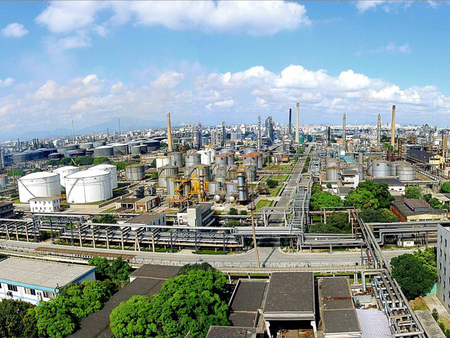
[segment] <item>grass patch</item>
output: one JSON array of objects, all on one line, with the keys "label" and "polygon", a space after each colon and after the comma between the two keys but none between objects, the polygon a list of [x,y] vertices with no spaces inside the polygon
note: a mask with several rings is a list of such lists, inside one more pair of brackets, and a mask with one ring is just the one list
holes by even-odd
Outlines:
[{"label": "grass patch", "polygon": [[417,297],[416,299],[409,301],[409,304],[413,311],[422,310],[429,310],[429,308],[425,302],[421,297]]},{"label": "grass patch", "polygon": [[256,205],[255,209],[257,210],[264,207],[269,207],[273,205],[273,201],[265,200],[259,200],[257,204]]},{"label": "grass patch", "polygon": [[278,187],[274,188],[269,188],[270,195],[273,197],[274,197],[278,196],[282,188],[283,187]]},{"label": "grass patch", "polygon": [[[198,249],[197,254],[201,254],[218,255],[224,255],[223,252],[223,250],[219,250],[217,251],[210,249],[202,249],[204,250],[199,250]],[[229,252],[225,251],[225,255]],[[191,252],[194,254],[195,254],[195,251]]]},{"label": "grass patch", "polygon": [[274,175],[270,178],[274,180],[285,181],[288,179],[289,175]]}]

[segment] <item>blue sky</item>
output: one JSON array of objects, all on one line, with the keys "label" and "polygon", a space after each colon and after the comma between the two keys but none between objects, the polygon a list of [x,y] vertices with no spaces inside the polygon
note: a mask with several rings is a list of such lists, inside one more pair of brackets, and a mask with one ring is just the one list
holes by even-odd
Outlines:
[{"label": "blue sky", "polygon": [[30,130],[52,130],[68,124],[73,119],[79,128],[125,116],[164,121],[166,111],[171,111],[175,123],[201,122],[205,124],[256,122],[258,116],[273,115],[275,122],[287,123],[287,112],[299,100],[304,124],[339,123],[344,112],[351,123],[376,123],[376,117],[380,112],[384,121],[388,122],[392,103],[397,105],[398,121],[403,124],[430,124],[447,127],[450,108],[450,88],[447,63],[450,58],[449,24],[450,4],[446,2],[326,1],[286,2],[203,1],[157,2],[84,2],[78,1],[34,2],[0,2],[0,122],[4,131],[21,133]]}]

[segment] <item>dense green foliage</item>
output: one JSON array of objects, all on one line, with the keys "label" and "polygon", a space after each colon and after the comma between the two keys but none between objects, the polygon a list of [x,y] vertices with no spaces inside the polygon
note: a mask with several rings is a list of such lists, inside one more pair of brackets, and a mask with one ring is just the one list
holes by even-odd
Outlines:
[{"label": "dense green foliage", "polygon": [[419,296],[423,296],[430,291],[437,280],[437,273],[427,264],[423,264],[421,260],[416,255],[410,254],[404,254],[400,256],[392,258],[391,262],[392,270],[392,274],[399,284],[403,292],[408,299],[413,299]]},{"label": "dense green foliage", "polygon": [[345,205],[354,207],[360,209],[368,209],[389,208],[391,201],[395,200],[390,194],[388,190],[388,185],[385,183],[376,183],[371,180],[359,183],[357,188],[348,194],[345,198]]},{"label": "dense green foliage", "polygon": [[33,311],[34,306],[27,302],[9,299],[3,299],[0,303],[0,337],[5,338],[33,338],[37,337],[37,331],[35,325],[35,320],[32,313],[30,317],[29,310]]},{"label": "dense green foliage", "polygon": [[312,195],[310,199],[310,205],[311,209],[317,211],[321,209],[323,207],[341,207],[343,204],[343,202],[339,196],[331,194],[330,192],[317,192]]},{"label": "dense green foliage", "polygon": [[422,195],[422,189],[418,186],[407,186],[405,189],[405,198],[414,199],[419,199]]},{"label": "dense green foliage", "polygon": [[419,249],[413,253],[419,260],[422,264],[427,266],[433,271],[437,274],[436,255],[436,248],[434,247],[428,247],[423,250],[423,251]]},{"label": "dense green foliage", "polygon": [[375,209],[366,209],[361,211],[360,216],[363,221],[367,223],[387,223],[398,222],[398,217],[392,213],[389,209],[383,208],[382,208],[374,210]]},{"label": "dense green foliage", "polygon": [[444,182],[441,187],[441,192],[448,193],[450,192],[450,181],[448,182]]},{"label": "dense green foliage", "polygon": [[314,195],[315,193],[322,192],[323,190],[322,186],[321,185],[317,183],[313,183],[311,189],[311,195]]},{"label": "dense green foliage", "polygon": [[327,215],[326,224],[321,223],[315,224],[310,226],[309,231],[311,233],[347,233],[351,232],[351,227],[348,221],[348,214],[345,212],[335,212],[328,216]]},{"label": "dense green foliage", "polygon": [[20,169],[13,169],[15,170],[10,170],[7,175],[11,177],[20,177],[25,175],[24,171]]},{"label": "dense green foliage", "polygon": [[229,211],[229,215],[238,215],[238,210],[235,208],[230,208]]},{"label": "dense green foliage", "polygon": [[267,179],[266,182],[267,187],[270,188],[274,188],[278,186],[278,182],[275,180],[271,179]]},{"label": "dense green foliage", "polygon": [[241,215],[246,215],[249,213],[245,210],[242,210],[238,213]]},{"label": "dense green foliage", "polygon": [[425,194],[424,196],[423,194],[423,199],[430,204],[430,206],[436,209],[445,209],[449,210],[450,209],[450,205],[446,204],[442,204],[437,198],[433,198],[431,194]]},{"label": "dense green foliage", "polygon": [[228,222],[224,223],[223,227],[231,227],[240,226],[242,225],[240,221],[236,220],[229,220]]},{"label": "dense green foliage", "polygon": [[117,170],[121,170],[121,171],[125,170],[125,167],[136,163],[137,162],[112,162],[111,164],[116,166],[117,168]]},{"label": "dense green foliage", "polygon": [[116,224],[117,222],[114,217],[113,215],[109,214],[104,214],[99,218],[95,218],[91,221],[94,223],[99,223],[112,224]]},{"label": "dense green foliage", "polygon": [[39,168],[34,168],[32,171],[32,173],[41,172],[43,171]]},{"label": "dense green foliage", "polygon": [[63,338],[73,333],[80,320],[92,313],[100,310],[104,304],[117,290],[117,284],[109,282],[93,281],[86,281],[81,284],[79,283],[67,285],[56,298],[42,303],[34,309],[34,312],[39,338]]},{"label": "dense green foliage", "polygon": [[108,280],[119,283],[123,283],[127,282],[132,269],[130,265],[120,257],[113,260],[109,260],[101,257],[95,256],[89,260],[89,265],[96,266],[96,279],[103,281]]},{"label": "dense green foliage", "polygon": [[154,337],[161,338],[165,337],[172,338],[184,337],[189,330],[192,338],[205,337],[210,325],[228,325],[227,313],[228,307],[225,301],[225,291],[226,279],[218,270],[205,271],[201,270],[192,270],[185,274],[180,275],[165,282],[159,294],[152,297],[151,301],[145,297],[134,297],[113,310],[110,317],[110,326],[115,338]]},{"label": "dense green foliage", "polygon": [[180,270],[179,275],[184,274],[186,275],[187,274],[191,271],[199,271],[197,270],[205,271],[214,270],[216,269],[209,264],[210,263],[204,262],[203,263],[187,264],[183,266]]}]

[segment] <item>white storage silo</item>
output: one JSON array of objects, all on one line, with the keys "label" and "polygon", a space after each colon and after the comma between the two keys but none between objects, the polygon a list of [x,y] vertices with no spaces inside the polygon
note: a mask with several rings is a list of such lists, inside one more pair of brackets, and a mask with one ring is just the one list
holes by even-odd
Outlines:
[{"label": "white storage silo", "polygon": [[110,172],[98,170],[91,170],[80,171],[66,177],[66,200],[70,203],[93,203],[106,200],[113,196],[111,181]]},{"label": "white storage silo", "polygon": [[18,180],[19,198],[21,203],[28,203],[30,199],[37,197],[53,197],[61,195],[61,188],[59,175],[55,173],[45,172],[36,172],[23,177]]},{"label": "white storage silo", "polygon": [[386,161],[380,160],[372,162],[372,176],[376,178],[377,177],[389,177],[391,173],[391,163]]},{"label": "white storage silo", "polygon": [[65,166],[63,167],[58,168],[52,171],[55,173],[59,175],[60,181],[61,186],[63,187],[67,186],[65,184],[65,177],[79,171],[80,170],[78,167],[72,166]]},{"label": "white storage silo", "polygon": [[170,158],[167,156],[158,156],[160,157],[156,157],[156,168],[158,169],[165,166],[170,165]]},{"label": "white storage silo", "polygon": [[107,164],[102,164],[95,166],[88,169],[88,170],[105,171],[110,173],[111,185],[112,189],[116,189],[118,186],[117,172],[117,168],[115,165]]}]

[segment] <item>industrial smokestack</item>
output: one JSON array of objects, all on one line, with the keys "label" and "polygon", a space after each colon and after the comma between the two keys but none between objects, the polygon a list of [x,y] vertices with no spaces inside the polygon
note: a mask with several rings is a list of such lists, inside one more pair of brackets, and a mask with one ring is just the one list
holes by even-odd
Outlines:
[{"label": "industrial smokestack", "polygon": [[121,128],[120,119],[118,119],[118,125],[119,133],[119,137],[121,134]]},{"label": "industrial smokestack", "polygon": [[347,147],[346,134],[346,115],[344,112],[343,117],[343,134],[342,132],[343,146],[344,150],[347,151]]},{"label": "industrial smokestack", "polygon": [[259,153],[261,150],[261,136],[262,138],[261,131],[261,116],[258,116],[258,127],[257,144],[257,149]]},{"label": "industrial smokestack", "polygon": [[292,109],[289,109],[289,120],[288,131],[288,135],[290,136],[292,132]]},{"label": "industrial smokestack", "polygon": [[331,143],[331,127],[328,127],[327,133],[327,137],[328,145],[332,144]]},{"label": "industrial smokestack", "polygon": [[379,113],[378,117],[377,126],[377,151],[381,151],[381,116]]},{"label": "industrial smokestack", "polygon": [[173,151],[172,141],[172,137],[171,126],[170,112],[168,112],[167,115],[167,127],[168,145],[168,151],[171,152]]},{"label": "industrial smokestack", "polygon": [[395,147],[395,108],[396,108],[394,104],[392,107],[392,113],[391,130],[391,145],[394,150]]},{"label": "industrial smokestack", "polygon": [[226,123],[224,120],[222,123],[222,146],[225,146],[226,132]]},{"label": "industrial smokestack", "polygon": [[295,143],[299,143],[299,135],[300,137],[299,132],[299,103],[298,101],[296,105],[297,109],[296,124],[296,138]]},{"label": "industrial smokestack", "polygon": [[74,127],[74,123],[72,119],[72,143],[75,144]]}]

